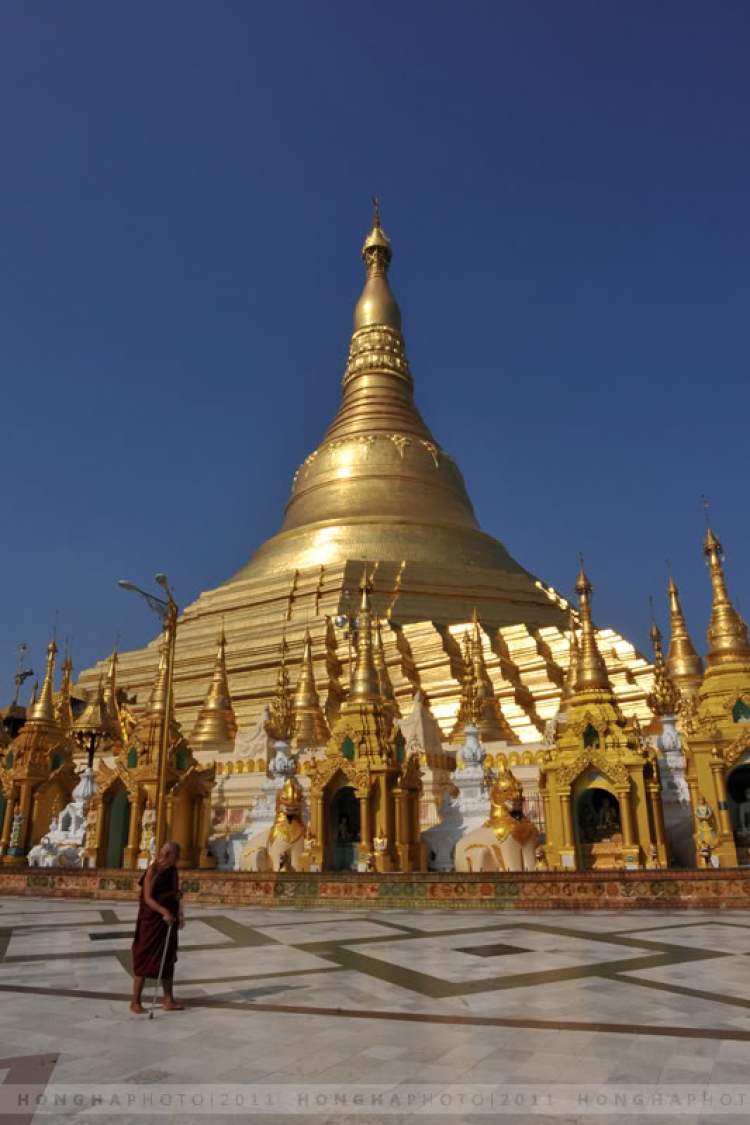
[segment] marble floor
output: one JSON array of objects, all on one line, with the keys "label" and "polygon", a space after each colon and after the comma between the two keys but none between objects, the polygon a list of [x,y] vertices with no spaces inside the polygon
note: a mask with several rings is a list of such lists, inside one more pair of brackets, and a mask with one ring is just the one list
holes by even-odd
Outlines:
[{"label": "marble floor", "polygon": [[0,1125],[62,1123],[239,1121],[396,1123],[405,1121],[621,1123],[676,1121],[743,1123],[750,1119],[750,913],[521,913],[189,908],[177,966],[178,995],[189,1004],[184,1014],[156,1011],[153,1021],[128,1012],[131,980],[130,948],[136,905],[3,897],[0,901]]}]

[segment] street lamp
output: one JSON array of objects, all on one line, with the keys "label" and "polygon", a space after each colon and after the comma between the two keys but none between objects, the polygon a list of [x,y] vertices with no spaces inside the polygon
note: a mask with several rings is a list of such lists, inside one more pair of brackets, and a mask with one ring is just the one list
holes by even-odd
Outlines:
[{"label": "street lamp", "polygon": [[179,611],[165,575],[160,573],[155,576],[155,580],[165,592],[165,599],[152,595],[126,580],[119,580],[118,585],[124,589],[138,594],[144,598],[149,606],[158,616],[162,624],[167,655],[167,678],[166,707],[161,719],[156,806],[157,818],[155,842],[155,854],[158,855],[165,841],[166,769],[169,734],[177,623]]}]

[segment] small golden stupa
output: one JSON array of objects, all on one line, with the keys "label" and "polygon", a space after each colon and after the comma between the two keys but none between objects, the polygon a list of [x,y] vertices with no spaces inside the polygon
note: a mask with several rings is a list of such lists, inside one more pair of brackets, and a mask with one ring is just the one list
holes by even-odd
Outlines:
[{"label": "small golden stupa", "polygon": [[575,687],[566,701],[564,718],[541,766],[539,787],[544,805],[547,834],[544,862],[553,870],[594,870],[667,866],[668,860],[657,751],[643,739],[638,719],[627,720],[619,707],[597,641],[591,618],[591,585],[582,563],[575,588],[579,600],[580,650],[570,641],[570,670],[575,672]]},{"label": "small golden stupa", "polygon": [[704,542],[712,589],[712,611],[707,635],[708,647],[705,673],[697,686],[688,684],[691,694],[683,694],[680,718],[687,781],[694,813],[696,860],[701,866],[747,866],[750,862],[750,645],[745,622],[730,600],[725,581],[722,545],[709,526]]}]

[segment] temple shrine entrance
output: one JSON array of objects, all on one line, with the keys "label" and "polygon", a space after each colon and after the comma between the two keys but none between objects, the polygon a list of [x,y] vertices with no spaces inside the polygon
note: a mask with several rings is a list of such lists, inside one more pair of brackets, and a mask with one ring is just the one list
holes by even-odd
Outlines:
[{"label": "temple shrine entrance", "polygon": [[737,861],[742,866],[750,865],[750,763],[744,763],[737,766],[729,775],[727,779],[727,789],[732,827],[737,851]]},{"label": "temple shrine entrance", "polygon": [[622,839],[619,805],[617,798],[608,790],[598,787],[588,787],[578,797],[575,804],[575,823],[577,848],[583,869],[605,869],[619,867]]},{"label": "temple shrine entrance", "polygon": [[350,786],[343,786],[337,790],[331,801],[329,827],[329,857],[327,865],[328,869],[335,871],[347,870],[353,866],[357,858],[357,846],[360,840],[360,811],[354,788]]},{"label": "temple shrine entrance", "polygon": [[127,843],[131,809],[128,794],[125,790],[121,789],[112,799],[110,803],[108,823],[106,855],[106,867],[110,869],[122,868],[123,864],[125,847]]}]

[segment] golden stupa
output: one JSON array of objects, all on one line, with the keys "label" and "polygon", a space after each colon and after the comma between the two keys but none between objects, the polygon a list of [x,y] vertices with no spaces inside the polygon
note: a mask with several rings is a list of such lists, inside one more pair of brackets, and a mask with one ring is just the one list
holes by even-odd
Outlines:
[{"label": "golden stupa", "polygon": [[[459,467],[437,442],[418,412],[401,327],[401,312],[387,280],[392,252],[376,206],[373,225],[362,249],[367,279],[356,309],[340,408],[322,441],[296,471],[282,527],[229,581],[200,597],[181,614],[177,638],[174,692],[177,717],[184,730],[193,729],[213,678],[216,635],[225,628],[228,686],[240,732],[250,729],[274,691],[283,640],[293,685],[304,657],[311,659],[325,720],[332,725],[346,695],[355,648],[341,619],[356,616],[357,588],[365,565],[373,581],[373,612],[380,618],[385,670],[393,687],[395,707],[408,714],[413,694],[421,688],[447,737],[458,715],[464,664],[459,641],[475,616],[489,683],[498,705],[499,720],[520,742],[537,740],[560,704],[570,644],[565,628],[568,602],[517,563],[502,544],[479,528]],[[648,663],[619,634],[603,629],[598,638],[619,703],[647,719],[646,696],[653,678]],[[157,640],[143,650],[119,655],[119,676],[138,712],[145,706],[159,656]],[[99,665],[81,676],[81,685],[91,691],[102,673]]]}]

